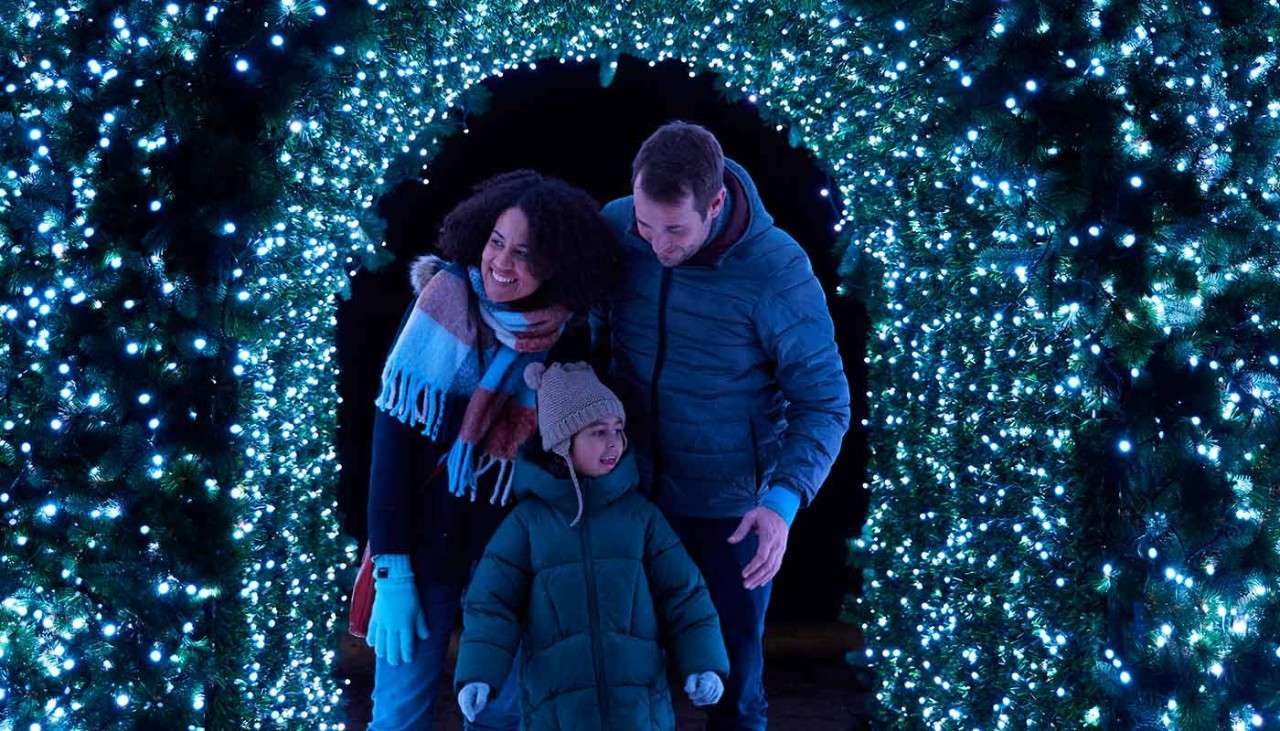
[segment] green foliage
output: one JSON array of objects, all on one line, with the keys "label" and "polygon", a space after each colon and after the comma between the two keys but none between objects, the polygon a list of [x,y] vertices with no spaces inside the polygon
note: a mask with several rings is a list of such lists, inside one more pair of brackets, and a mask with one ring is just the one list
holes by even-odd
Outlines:
[{"label": "green foliage", "polygon": [[[909,29],[891,48],[913,68],[936,69],[900,81],[932,90],[927,134],[914,127],[886,129],[881,145],[902,152],[883,174],[910,193],[893,199],[900,245],[888,251],[863,234],[863,253],[885,259],[884,295],[892,302],[872,344],[873,510],[862,542],[871,590],[851,611],[869,617],[867,661],[880,671],[880,699],[896,725],[946,728],[1098,725],[1109,728],[1244,728],[1277,717],[1277,543],[1280,527],[1273,499],[1278,328],[1275,152],[1278,136],[1274,40],[1256,29],[1275,27],[1276,10],[1246,3],[1174,6],[1142,2],[1096,5],[1025,2],[974,18],[974,8],[902,10]],[[888,210],[887,201],[863,199],[864,210]],[[918,36],[935,42],[911,48]]]},{"label": "green foliage", "polygon": [[302,0],[280,3],[132,4],[123,10],[33,2],[0,16],[0,510],[0,728],[336,727],[342,717],[331,644],[342,625],[340,573],[354,557],[333,516],[334,311],[351,271],[385,261],[373,201],[393,182],[418,170],[488,102],[483,79],[533,62],[597,63],[605,85],[620,54],[683,62],[720,80],[727,99],[747,99],[821,161],[836,184],[844,295],[864,298],[875,320],[869,344],[872,512],[856,553],[867,581],[848,613],[864,627],[883,725],[904,728],[1245,728],[1280,715],[1278,429],[1277,144],[1280,131],[1273,5],[1005,2],[842,5],[834,2],[580,5],[429,2],[324,4]]}]

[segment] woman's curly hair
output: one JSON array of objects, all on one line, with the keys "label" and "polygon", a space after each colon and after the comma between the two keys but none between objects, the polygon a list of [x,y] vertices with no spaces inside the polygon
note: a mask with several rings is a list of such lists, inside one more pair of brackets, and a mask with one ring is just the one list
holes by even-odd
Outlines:
[{"label": "woman's curly hair", "polygon": [[599,212],[599,205],[589,194],[563,181],[528,170],[518,170],[497,175],[477,185],[472,195],[455,207],[443,220],[436,246],[444,257],[465,266],[479,266],[482,252],[501,212],[513,207],[519,208],[528,219],[530,266],[543,283],[537,292],[580,313],[602,300],[614,284],[617,266],[617,239]]}]

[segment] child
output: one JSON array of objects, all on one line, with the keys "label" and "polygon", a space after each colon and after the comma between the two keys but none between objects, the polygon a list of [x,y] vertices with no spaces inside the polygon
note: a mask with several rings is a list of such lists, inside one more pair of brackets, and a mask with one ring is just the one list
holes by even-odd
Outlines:
[{"label": "child", "polygon": [[[517,504],[490,541],[463,601],[464,629],[459,647],[455,683],[463,715],[472,720],[505,680],[519,650],[523,729],[607,729],[611,731],[676,728],[666,671],[668,654],[695,706],[718,702],[729,667],[718,619],[702,577],[659,510],[636,491],[638,472],[625,444],[623,404],[597,379],[588,364],[529,365],[524,376],[537,395],[538,423],[544,449],[554,455],[554,462],[541,466],[525,456],[516,463],[514,482]],[[559,461],[568,471],[557,476]]]}]

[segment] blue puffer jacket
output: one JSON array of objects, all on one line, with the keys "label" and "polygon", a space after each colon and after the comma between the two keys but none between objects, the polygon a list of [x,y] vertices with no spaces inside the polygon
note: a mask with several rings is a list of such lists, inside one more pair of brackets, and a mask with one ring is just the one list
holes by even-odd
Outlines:
[{"label": "blue puffer jacket", "polygon": [[713,262],[664,268],[636,231],[631,196],[610,202],[602,211],[622,242],[622,279],[608,310],[612,357],[611,380],[625,404],[641,474],[660,506],[670,514],[697,517],[736,517],[759,505],[765,488],[792,490],[807,506],[829,473],[849,423],[849,393],[825,298],[805,252],[792,237],[774,225],[745,169],[726,159],[726,184],[733,207],[746,207],[745,232]]}]

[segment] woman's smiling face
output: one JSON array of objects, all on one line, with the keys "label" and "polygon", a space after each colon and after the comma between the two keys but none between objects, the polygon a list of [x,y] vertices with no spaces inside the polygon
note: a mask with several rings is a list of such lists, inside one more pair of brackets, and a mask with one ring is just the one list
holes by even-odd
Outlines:
[{"label": "woman's smiling face", "polygon": [[481,254],[481,272],[486,295],[491,301],[503,303],[515,301],[533,295],[544,281],[532,270],[528,219],[523,211],[516,207],[506,209],[500,214]]}]

